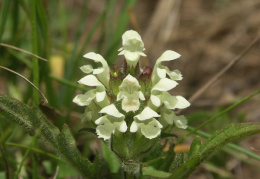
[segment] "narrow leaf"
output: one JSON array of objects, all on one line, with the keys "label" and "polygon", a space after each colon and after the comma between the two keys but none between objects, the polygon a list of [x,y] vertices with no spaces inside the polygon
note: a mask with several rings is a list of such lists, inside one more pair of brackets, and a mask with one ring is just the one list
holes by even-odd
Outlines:
[{"label": "narrow leaf", "polygon": [[102,143],[102,149],[104,157],[105,158],[107,162],[111,173],[117,173],[119,170],[121,165],[116,155],[109,149],[105,143]]},{"label": "narrow leaf", "polygon": [[6,21],[8,14],[11,0],[5,0],[3,7],[3,10],[1,14],[1,18],[0,33],[0,41],[1,41],[3,33],[4,33],[4,29],[5,27]]},{"label": "narrow leaf", "polygon": [[157,170],[152,167],[143,167],[142,170],[143,175],[145,176],[149,176],[159,178],[168,178],[171,174],[166,172]]},{"label": "narrow leaf", "polygon": [[170,172],[172,172],[177,169],[177,168],[183,164],[184,158],[184,153],[178,153],[175,157],[175,158],[171,165],[169,169]]},{"label": "narrow leaf", "polygon": [[204,144],[202,144],[198,151],[200,152],[195,155],[191,157],[184,163],[176,169],[171,177],[171,178],[178,179],[187,178],[191,173],[191,172],[195,170],[197,166],[207,159],[215,153],[222,147],[226,144],[246,137],[260,132],[260,123],[243,123],[239,124],[232,124],[221,130],[207,140],[206,140]]},{"label": "narrow leaf", "polygon": [[68,127],[65,125],[61,131],[47,120],[43,114],[38,109],[34,107],[32,108],[17,100],[9,97],[0,95],[0,115],[13,122],[20,125],[25,128],[28,133],[33,136],[37,133],[39,138],[43,140],[48,147],[58,154],[61,158],[74,167],[82,174],[86,177],[92,177],[93,171],[92,165],[90,161],[86,158],[82,157],[76,146],[75,141]]},{"label": "narrow leaf", "polygon": [[201,141],[199,137],[196,137],[193,141],[190,147],[190,150],[188,154],[188,158],[189,158],[199,153],[200,151],[199,150],[201,146]]},{"label": "narrow leaf", "polygon": [[175,153],[173,147],[173,145],[171,145],[170,149],[168,150],[170,151],[168,151],[163,163],[160,167],[159,169],[163,171],[168,172],[173,161],[174,161]]}]

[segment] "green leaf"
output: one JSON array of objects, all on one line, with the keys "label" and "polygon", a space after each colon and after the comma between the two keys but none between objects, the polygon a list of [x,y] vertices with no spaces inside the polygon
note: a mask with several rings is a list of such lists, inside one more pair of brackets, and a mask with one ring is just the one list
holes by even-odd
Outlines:
[{"label": "green leaf", "polygon": [[175,158],[170,167],[169,170],[171,172],[175,170],[181,165],[183,164],[184,158],[184,153],[178,153],[175,157]]},{"label": "green leaf", "polygon": [[121,166],[120,162],[117,157],[107,146],[103,141],[102,143],[102,147],[103,155],[107,162],[111,173],[116,173],[120,170],[120,166]]},{"label": "green leaf", "polygon": [[0,95],[0,115],[13,122],[20,125],[25,128],[28,133],[33,136],[37,133],[38,137],[44,141],[47,147],[48,147],[58,154],[61,158],[72,166],[76,169],[83,175],[86,177],[93,177],[94,170],[90,161],[86,158],[82,157],[76,146],[75,141],[68,127],[69,126],[64,125],[61,132],[60,130],[49,122],[42,113],[38,109],[34,107],[32,108],[17,100],[9,97]]},{"label": "green leaf", "polygon": [[152,167],[143,167],[142,170],[142,174],[145,176],[149,176],[159,178],[167,178],[172,174],[170,173],[169,173],[162,171],[157,170]]},{"label": "green leaf", "polygon": [[172,144],[170,148],[169,150],[170,151],[168,151],[163,163],[160,167],[159,169],[163,171],[168,172],[172,163],[174,160],[175,154],[174,149]]},{"label": "green leaf", "polygon": [[201,141],[199,137],[196,137],[193,141],[190,147],[190,150],[188,154],[188,158],[189,158],[199,153],[200,151],[199,150],[201,146]]},{"label": "green leaf", "polygon": [[165,157],[161,157],[153,160],[151,160],[150,161],[143,163],[143,165],[141,166],[146,167],[160,168],[160,166],[164,163]]},{"label": "green leaf", "polygon": [[171,178],[178,179],[187,178],[191,173],[191,172],[195,170],[197,166],[207,159],[215,153],[222,147],[226,144],[246,137],[260,132],[260,123],[243,123],[239,124],[232,124],[223,129],[219,131],[204,142],[198,150],[197,154],[192,156],[176,169],[171,177]]},{"label": "green leaf", "polygon": [[3,35],[6,22],[6,21],[8,14],[11,0],[5,0],[2,11],[1,15],[1,19],[0,32],[0,42],[2,39],[2,35]]},{"label": "green leaf", "polygon": [[[38,38],[37,29],[36,12],[36,0],[32,0],[31,3],[31,27],[32,31],[31,35],[32,39],[32,53],[37,55],[38,53]],[[33,57],[33,82],[36,87],[39,87],[39,63],[37,58],[35,57]],[[33,101],[35,106],[37,106],[39,103],[39,94],[37,90],[33,89]]]},{"label": "green leaf", "polygon": [[67,161],[73,166],[83,173],[84,175],[89,176],[94,172],[92,168],[91,167],[91,162],[87,159],[82,157],[78,150],[76,146],[75,141],[67,125],[64,125],[62,131],[57,137],[57,141],[59,149],[59,153],[61,157]]}]

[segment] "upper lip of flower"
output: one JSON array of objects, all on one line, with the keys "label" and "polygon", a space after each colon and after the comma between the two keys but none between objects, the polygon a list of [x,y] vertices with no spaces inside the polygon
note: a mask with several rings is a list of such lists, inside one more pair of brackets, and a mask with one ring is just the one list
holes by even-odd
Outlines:
[{"label": "upper lip of flower", "polygon": [[132,30],[129,30],[124,33],[122,37],[122,43],[123,47],[118,50],[121,51],[118,55],[124,55],[127,63],[130,67],[131,66],[135,67],[137,64],[140,58],[140,56],[147,56],[142,52],[145,50],[143,42],[140,35],[136,32]]}]

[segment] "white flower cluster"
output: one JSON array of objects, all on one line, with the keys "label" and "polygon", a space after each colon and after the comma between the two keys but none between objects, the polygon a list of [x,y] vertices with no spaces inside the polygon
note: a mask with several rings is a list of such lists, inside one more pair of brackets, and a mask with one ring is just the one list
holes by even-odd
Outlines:
[{"label": "white flower cluster", "polygon": [[[145,91],[141,89],[139,76],[135,76],[130,74],[124,74],[124,78],[119,86],[110,86],[115,83],[110,83],[112,73],[106,61],[101,55],[91,52],[83,56],[97,63],[101,63],[101,67],[95,69],[90,65],[83,65],[80,69],[88,75],[78,81],[81,84],[96,88],[90,90],[84,94],[80,94],[75,97],[73,102],[81,106],[88,106],[86,112],[87,117],[94,121],[97,126],[96,131],[99,138],[110,139],[112,134],[113,134],[117,131],[125,133],[130,126],[129,131],[133,133],[138,132],[150,140],[160,135],[163,124],[171,125],[174,123],[176,127],[185,129],[187,126],[187,122],[184,116],[176,116],[172,110],[177,109],[182,109],[187,107],[191,104],[186,99],[181,96],[172,96],[167,92],[172,89],[179,83],[175,82],[182,79],[182,75],[178,70],[170,71],[168,67],[162,65],[161,62],[174,60],[180,57],[180,55],[174,51],[168,50],[163,53],[154,66],[152,74],[148,78],[151,83],[151,87]],[[123,43],[123,47],[119,49],[119,55],[124,55],[128,68],[140,68],[137,66],[140,56],[146,56],[143,52],[145,50],[143,42],[139,34],[133,30],[129,30],[124,33],[122,37]],[[117,88],[117,92],[112,94],[114,98],[111,97],[111,88]],[[131,124],[127,123],[128,120],[133,122]],[[145,96],[144,92],[150,94]],[[129,116],[134,116],[130,120]],[[132,113],[133,115],[126,115]]]}]

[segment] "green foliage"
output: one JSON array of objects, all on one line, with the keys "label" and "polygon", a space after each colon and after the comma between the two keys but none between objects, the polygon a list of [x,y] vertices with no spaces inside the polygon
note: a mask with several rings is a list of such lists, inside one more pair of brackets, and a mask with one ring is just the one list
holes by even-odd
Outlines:
[{"label": "green foliage", "polygon": [[205,141],[199,148],[198,147],[199,143],[196,138],[193,144],[193,148],[198,148],[197,151],[196,154],[190,154],[189,158],[172,173],[174,174],[170,177],[176,179],[186,178],[190,175],[192,171],[194,171],[197,166],[214,154],[222,147],[226,144],[230,142],[234,142],[235,141],[260,132],[260,123],[246,123],[242,124],[232,124],[223,129],[219,131],[214,135]]},{"label": "green foliage", "polygon": [[142,174],[145,176],[149,176],[159,178],[170,178],[168,177],[172,174],[170,173],[169,173],[157,170],[151,167],[144,167],[142,171]]},{"label": "green foliage", "polygon": [[9,120],[24,127],[31,136],[33,136],[37,133],[40,139],[42,139],[46,144],[49,147],[59,155],[63,160],[68,162],[84,175],[89,177],[92,176],[94,171],[91,163],[88,159],[81,156],[76,146],[75,141],[68,127],[69,126],[64,125],[62,131],[61,131],[49,122],[38,109],[34,107],[32,108],[16,100],[9,97],[0,95],[0,111],[1,111],[0,115]]}]

